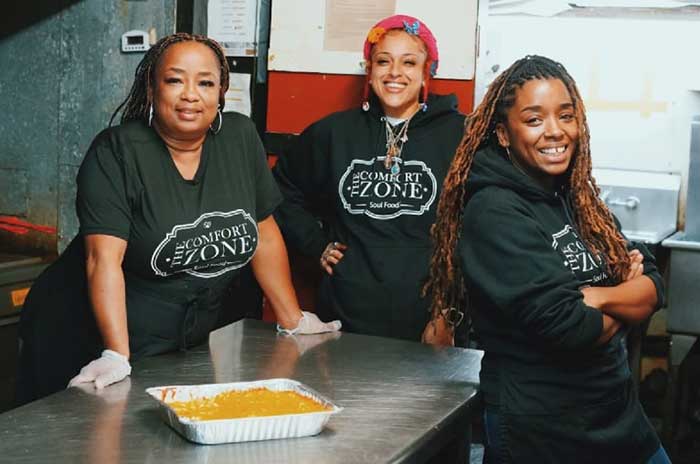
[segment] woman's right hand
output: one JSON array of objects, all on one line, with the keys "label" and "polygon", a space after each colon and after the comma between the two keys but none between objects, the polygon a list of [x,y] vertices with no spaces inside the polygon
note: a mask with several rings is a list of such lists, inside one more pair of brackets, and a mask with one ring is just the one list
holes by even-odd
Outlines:
[{"label": "woman's right hand", "polygon": [[330,242],[326,247],[320,258],[320,265],[323,270],[331,276],[333,273],[333,266],[337,264],[343,259],[345,250],[347,250],[347,245],[339,242]]},{"label": "woman's right hand", "polygon": [[[588,306],[593,307],[601,310],[605,304],[605,293],[608,291],[609,287],[595,287],[585,286],[580,289],[584,297],[584,303]],[[634,249],[629,252],[630,264],[630,269],[623,281],[626,282],[632,280],[642,275],[644,270],[643,261],[644,258],[640,250]]]},{"label": "woman's right hand", "polygon": [[84,383],[94,383],[95,388],[99,390],[107,386],[122,380],[130,374],[132,369],[127,357],[114,351],[108,349],[103,351],[101,357],[94,360],[82,368],[78,375],[72,378],[68,384],[68,388]]},{"label": "woman's right hand", "polygon": [[643,260],[644,258],[641,252],[637,249],[633,249],[628,253],[630,260],[630,269],[627,275],[625,276],[624,281],[628,281],[640,276],[643,275],[644,266],[643,265]]}]

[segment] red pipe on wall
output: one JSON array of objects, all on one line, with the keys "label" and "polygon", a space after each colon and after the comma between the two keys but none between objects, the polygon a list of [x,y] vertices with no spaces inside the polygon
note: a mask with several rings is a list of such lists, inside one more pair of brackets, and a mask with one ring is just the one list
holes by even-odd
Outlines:
[{"label": "red pipe on wall", "polygon": [[22,235],[26,234],[32,231],[54,235],[57,233],[57,229],[54,227],[39,225],[25,221],[13,216],[4,216],[0,215],[0,230],[8,231],[15,234]]}]

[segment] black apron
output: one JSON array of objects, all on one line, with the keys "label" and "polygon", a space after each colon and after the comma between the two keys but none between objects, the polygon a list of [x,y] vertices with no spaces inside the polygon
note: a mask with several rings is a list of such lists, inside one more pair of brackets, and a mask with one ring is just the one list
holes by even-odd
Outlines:
[{"label": "black apron", "polygon": [[[78,235],[61,256],[44,271],[33,284],[21,312],[19,335],[20,348],[16,400],[17,406],[64,389],[71,378],[77,374],[83,366],[99,356],[104,347],[88,298],[85,264],[84,239]],[[230,301],[231,278],[221,278],[213,282],[202,281],[202,288],[180,292],[158,292],[146,281],[125,274],[127,315],[131,360],[194,346],[206,340],[210,331],[236,318],[221,318],[223,300]]]}]

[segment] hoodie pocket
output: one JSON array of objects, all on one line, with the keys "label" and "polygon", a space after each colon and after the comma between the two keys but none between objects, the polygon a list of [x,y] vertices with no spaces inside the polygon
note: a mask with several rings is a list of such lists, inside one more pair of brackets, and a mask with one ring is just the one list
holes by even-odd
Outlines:
[{"label": "hoodie pocket", "polygon": [[334,276],[324,279],[320,289],[319,302],[327,316],[340,318],[346,331],[370,335],[384,336],[418,341],[427,321],[427,308],[425,300],[420,298],[420,285],[399,282],[383,283]]}]

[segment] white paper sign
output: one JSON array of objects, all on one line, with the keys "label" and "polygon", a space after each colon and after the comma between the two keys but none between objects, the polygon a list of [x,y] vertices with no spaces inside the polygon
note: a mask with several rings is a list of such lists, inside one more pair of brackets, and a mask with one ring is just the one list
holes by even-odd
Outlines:
[{"label": "white paper sign", "polygon": [[250,94],[251,75],[243,73],[229,73],[229,88],[225,95],[226,104],[224,110],[226,112],[238,112],[250,117],[252,112],[251,109],[252,108]]},{"label": "white paper sign", "polygon": [[208,18],[207,35],[216,40],[223,46],[228,56],[255,56],[257,52],[257,22],[258,0],[209,0],[207,8]]},{"label": "white paper sign", "polygon": [[429,26],[438,43],[440,60],[437,77],[451,79],[474,79],[478,8],[479,0],[443,0],[436,2],[421,0],[381,0],[372,2],[367,0],[273,0],[272,5],[272,17],[268,69],[278,71],[347,74],[365,74],[363,51],[364,41],[370,26],[389,14],[405,14],[419,18]]}]

